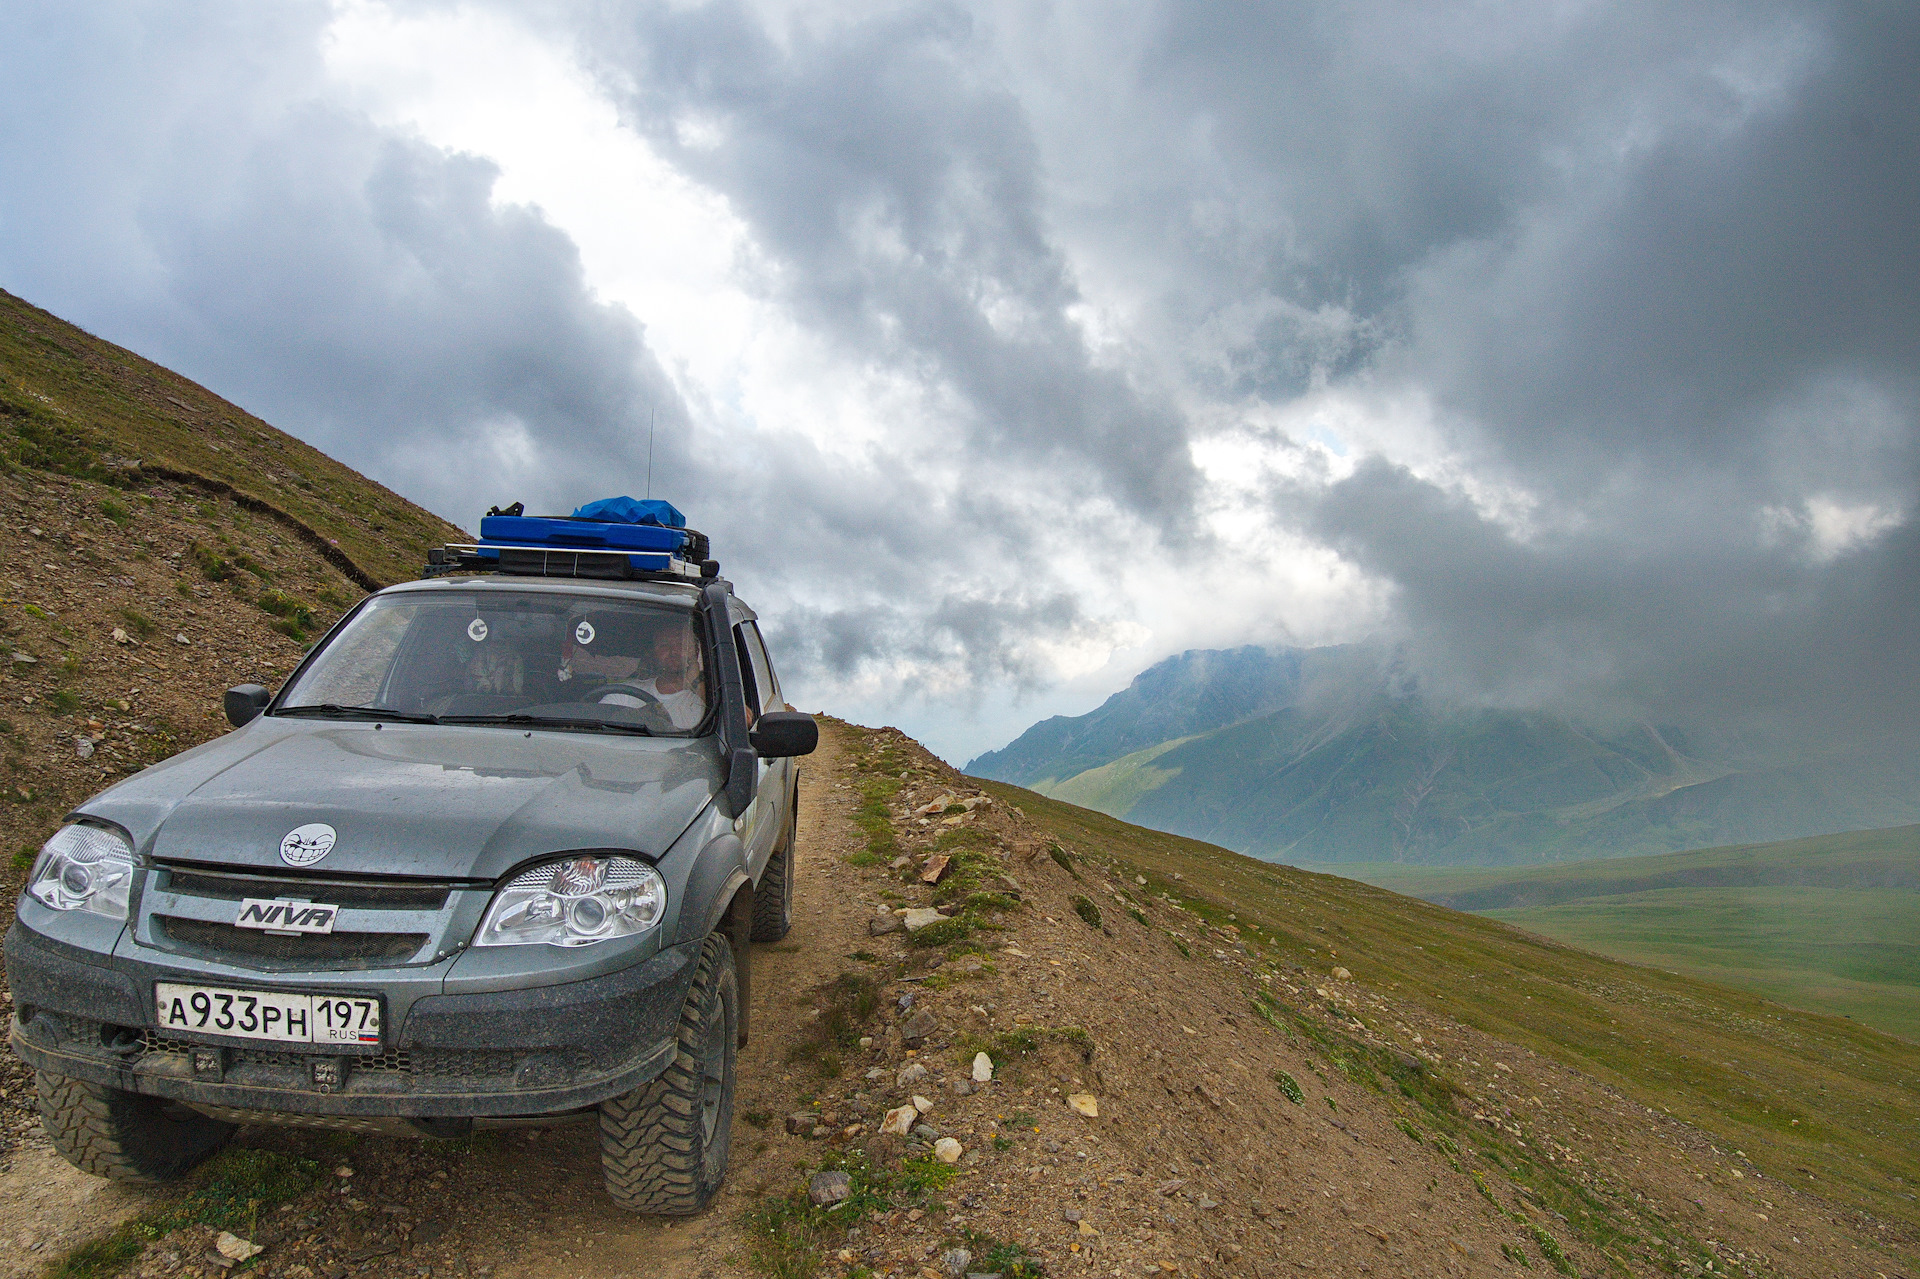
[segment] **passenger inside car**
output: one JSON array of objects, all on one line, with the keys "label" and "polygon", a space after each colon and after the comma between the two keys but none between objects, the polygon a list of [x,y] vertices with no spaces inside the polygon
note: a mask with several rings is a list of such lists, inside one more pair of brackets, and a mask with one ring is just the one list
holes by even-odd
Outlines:
[{"label": "passenger inside car", "polygon": [[598,681],[581,699],[601,704],[637,707],[658,703],[676,729],[689,729],[701,723],[707,708],[705,677],[695,619],[662,613],[649,614],[624,610],[579,614],[569,620],[564,646],[561,679],[581,676]]}]

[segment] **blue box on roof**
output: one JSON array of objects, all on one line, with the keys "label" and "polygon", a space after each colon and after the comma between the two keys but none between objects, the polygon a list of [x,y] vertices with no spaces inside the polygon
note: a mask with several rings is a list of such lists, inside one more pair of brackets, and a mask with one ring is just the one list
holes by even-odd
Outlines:
[{"label": "blue box on roof", "polygon": [[[563,555],[567,551],[627,552],[623,561],[633,572],[669,572],[673,558],[684,546],[688,537],[682,529],[640,524],[602,522],[571,517],[483,516],[476,552],[484,560],[500,560],[502,571],[557,573],[564,575],[605,575],[614,560],[580,561]],[[562,554],[558,561],[541,551]]]},{"label": "blue box on roof", "polygon": [[630,523],[609,523],[569,518],[501,515],[483,517],[480,527],[480,548],[484,551],[489,543],[519,546],[547,546],[572,549],[621,550],[668,553],[680,550],[687,536],[682,529]]}]

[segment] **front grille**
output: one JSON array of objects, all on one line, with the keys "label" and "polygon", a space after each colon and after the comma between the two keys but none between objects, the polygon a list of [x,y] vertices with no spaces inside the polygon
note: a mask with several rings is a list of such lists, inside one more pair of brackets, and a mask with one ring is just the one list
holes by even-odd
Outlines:
[{"label": "front grille", "polygon": [[[344,1045],[321,1052],[301,1053],[262,1048],[227,1048],[229,1063],[303,1067],[317,1055],[347,1055],[354,1071],[452,1078],[494,1078],[514,1075],[524,1054],[501,1051],[440,1049],[391,1049],[378,1053],[358,1053]],[[145,1053],[190,1055],[194,1048],[208,1046],[166,1036],[150,1028],[141,1035]],[[584,1074],[596,1068],[592,1057],[576,1048],[562,1053],[564,1067]]]},{"label": "front grille", "polygon": [[350,909],[439,910],[449,896],[450,886],[443,883],[411,883],[403,881],[351,880],[259,875],[168,866],[165,890],[182,895],[222,900],[293,898],[317,901]]},{"label": "front grille", "polygon": [[227,924],[157,914],[152,918],[157,932],[174,943],[220,957],[239,957],[297,966],[324,964],[333,968],[367,968],[407,962],[428,942],[428,934],[351,932],[279,936]]},{"label": "front grille", "polygon": [[[227,1048],[228,1061],[238,1064],[304,1067],[317,1056],[348,1056],[353,1070],[410,1074],[415,1070],[407,1050],[393,1050],[372,1054],[354,1053],[349,1045],[328,1045],[325,1052],[306,1053],[260,1048]],[[204,1050],[208,1045],[166,1036],[149,1028],[142,1035],[142,1047],[146,1053],[190,1055],[196,1047]]]}]

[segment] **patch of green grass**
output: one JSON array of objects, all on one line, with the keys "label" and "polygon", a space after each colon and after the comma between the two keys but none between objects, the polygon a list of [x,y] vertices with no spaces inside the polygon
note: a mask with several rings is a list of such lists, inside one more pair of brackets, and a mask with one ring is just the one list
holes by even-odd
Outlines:
[{"label": "patch of green grass", "polygon": [[150,638],[157,630],[157,623],[150,617],[134,608],[127,607],[119,610],[118,615],[124,622],[128,631],[138,638],[143,639]]},{"label": "patch of green grass", "polygon": [[1127,914],[1140,924],[1144,926],[1150,926],[1149,918],[1142,910],[1135,906],[1130,905],[1125,908]]},{"label": "patch of green grass", "polygon": [[868,849],[862,849],[846,855],[842,860],[849,865],[857,867],[870,867],[884,864],[886,859],[879,853]]},{"label": "patch of green grass", "polygon": [[1577,1276],[1578,1272],[1568,1259],[1557,1241],[1543,1226],[1530,1223],[1527,1228],[1541,1252],[1559,1273],[1569,1276]]},{"label": "patch of green grass", "polygon": [[919,948],[934,948],[947,946],[966,939],[973,933],[976,924],[964,914],[960,914],[948,919],[929,924],[908,935],[907,942],[909,946]]},{"label": "patch of green grass", "polygon": [[31,604],[27,604],[23,606],[23,612],[27,615],[38,619],[45,620],[49,620],[49,614],[36,605]]},{"label": "patch of green grass", "polygon": [[103,498],[98,505],[103,515],[116,526],[123,529],[132,522],[132,513],[129,508],[111,498]]},{"label": "patch of green grass", "polygon": [[914,1200],[924,1200],[949,1185],[959,1174],[960,1170],[957,1165],[945,1163],[932,1154],[902,1160],[897,1184],[899,1192]]},{"label": "patch of green grass", "polygon": [[124,1268],[142,1252],[147,1242],[137,1232],[120,1230],[101,1238],[80,1244],[47,1266],[44,1272],[45,1279],[105,1279]]},{"label": "patch of green grass", "polygon": [[189,557],[200,571],[203,577],[212,582],[225,582],[233,576],[233,566],[224,558],[208,547],[195,543],[189,548]]},{"label": "patch of green grass", "polygon": [[67,714],[79,709],[82,704],[82,698],[71,689],[57,689],[50,695],[49,700],[56,713]]},{"label": "patch of green grass", "polygon": [[774,1279],[816,1279],[826,1253],[846,1241],[849,1230],[876,1213],[934,1206],[936,1195],[958,1175],[959,1169],[929,1156],[903,1160],[897,1173],[872,1164],[861,1151],[828,1153],[820,1168],[847,1172],[850,1184],[849,1198],[829,1207],[813,1207],[804,1189],[761,1200],[741,1216],[749,1239],[750,1259],[755,1268]]},{"label": "patch of green grass", "polygon": [[1183,957],[1191,958],[1191,951],[1188,945],[1181,939],[1168,933],[1169,941]]},{"label": "patch of green grass", "polygon": [[1273,1078],[1283,1095],[1295,1105],[1304,1105],[1304,1094],[1297,1080],[1287,1071],[1277,1068],[1273,1073]]},{"label": "patch of green grass", "polygon": [[1001,1241],[984,1233],[968,1229],[962,1232],[962,1240],[973,1256],[968,1268],[970,1273],[991,1273],[1003,1275],[1003,1279],[1044,1279],[1044,1264],[1021,1244]]},{"label": "patch of green grass", "polygon": [[1394,1121],[1395,1126],[1405,1135],[1416,1144],[1422,1144],[1423,1140],[1419,1129],[1404,1117],[1396,1117]]},{"label": "patch of green grass", "polygon": [[[996,1078],[1000,1078],[1003,1072],[1036,1053],[1046,1044],[1059,1044],[1071,1047],[1084,1063],[1090,1063],[1096,1051],[1096,1045],[1090,1034],[1083,1027],[1015,1027],[988,1038],[975,1033],[962,1033],[956,1045],[962,1065],[970,1063],[976,1053],[985,1051],[993,1062]],[[1018,1126],[1030,1126],[1033,1121],[1029,1116],[1023,1122],[1017,1114],[1013,1121]]]},{"label": "patch of green grass", "polygon": [[175,593],[184,599],[194,599],[194,592],[190,583],[183,579],[175,580],[174,587]]},{"label": "patch of green grass", "polygon": [[879,1005],[879,986],[872,977],[857,973],[843,973],[807,992],[805,1001],[818,1009],[818,1014],[804,1025],[802,1036],[789,1046],[785,1059],[791,1064],[808,1064],[822,1078],[838,1077],[843,1067],[842,1052],[856,1047],[866,1022],[873,1016]]},{"label": "patch of green grass", "polygon": [[751,1110],[743,1113],[741,1118],[748,1124],[760,1129],[766,1129],[770,1124],[773,1117],[771,1112],[763,1110]]},{"label": "patch of green grass", "polygon": [[250,1147],[234,1147],[222,1152],[202,1167],[185,1193],[154,1205],[103,1237],[83,1243],[48,1264],[44,1279],[108,1279],[139,1255],[145,1245],[185,1226],[204,1225],[250,1238],[258,1231],[261,1215],[312,1190],[324,1177],[319,1161]]},{"label": "patch of green grass", "polygon": [[1053,861],[1077,880],[1081,877],[1074,864],[1073,858],[1064,847],[1057,843],[1049,844],[1048,852]]},{"label": "patch of green grass", "polygon": [[1091,928],[1097,930],[1102,929],[1102,916],[1098,906],[1083,895],[1073,895],[1070,900],[1077,915]]},{"label": "patch of green grass", "polygon": [[345,594],[333,586],[328,585],[322,587],[315,592],[315,597],[322,603],[333,609],[343,611],[352,605],[352,601]]},{"label": "patch of green grass", "polygon": [[23,873],[31,867],[38,855],[38,850],[30,846],[23,846],[12,855],[11,866],[14,871]]}]

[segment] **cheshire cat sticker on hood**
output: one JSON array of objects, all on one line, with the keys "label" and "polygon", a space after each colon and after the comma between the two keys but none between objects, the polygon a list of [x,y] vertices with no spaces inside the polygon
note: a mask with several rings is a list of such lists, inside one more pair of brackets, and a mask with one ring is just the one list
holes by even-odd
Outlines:
[{"label": "cheshire cat sticker on hood", "polygon": [[312,823],[290,830],[280,843],[280,856],[287,864],[298,867],[306,867],[315,864],[329,853],[336,842],[336,833],[333,827],[324,823]]}]

